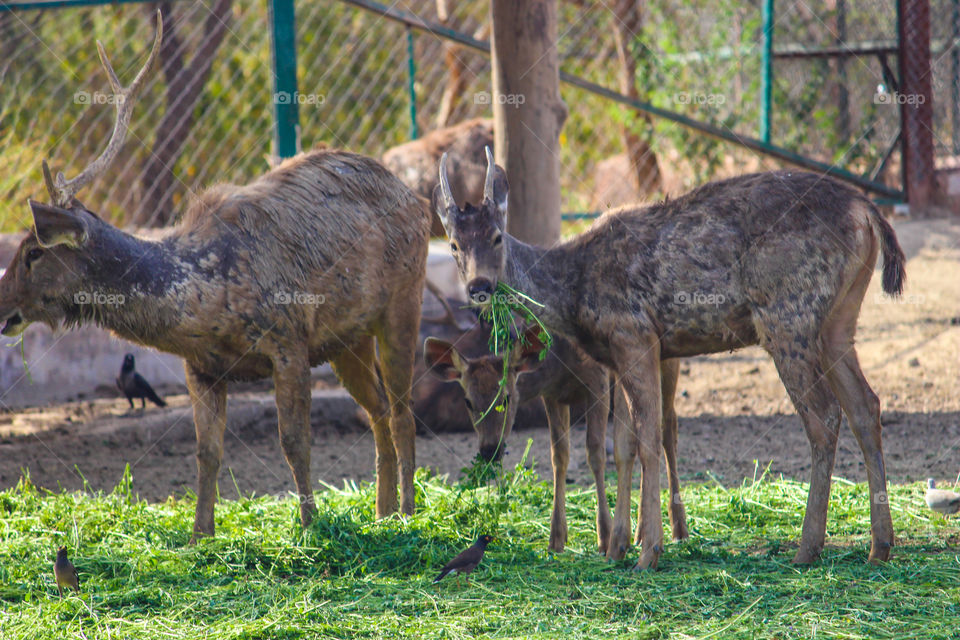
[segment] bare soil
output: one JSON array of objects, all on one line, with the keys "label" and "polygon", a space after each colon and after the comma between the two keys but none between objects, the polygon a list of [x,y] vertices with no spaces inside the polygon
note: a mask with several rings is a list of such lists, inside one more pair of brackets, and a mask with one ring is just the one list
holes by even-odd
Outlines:
[{"label": "bare soil", "polygon": [[[908,257],[906,294],[898,301],[883,296],[876,276],[862,307],[857,349],[864,372],[882,401],[887,472],[892,482],[913,481],[931,476],[953,482],[960,468],[960,224],[943,221],[906,221],[895,226]],[[0,414],[0,487],[12,487],[27,469],[34,484],[54,489],[111,490],[128,462],[132,467],[135,489],[143,498],[160,501],[195,487],[194,437],[189,399],[183,394],[168,396],[168,408],[149,407],[143,414],[126,415],[127,401],[113,398],[103,389],[102,398]],[[736,484],[769,465],[769,472],[806,481],[810,466],[809,450],[803,428],[778,379],[773,363],[758,347],[737,352],[691,359],[683,366],[676,405],[680,416],[680,473],[685,480],[715,479],[726,485]],[[294,486],[276,436],[276,411],[268,388],[244,387],[232,393],[220,487],[223,498],[244,494],[284,494]],[[341,487],[344,481],[373,481],[374,441],[360,414],[332,381],[319,381],[313,405],[313,475],[317,482]],[[417,436],[417,463],[456,477],[475,455],[476,445],[472,432]],[[533,439],[532,455],[542,476],[550,477],[549,441],[546,429],[517,429],[505,462],[517,462],[528,437]],[[859,448],[849,429],[843,427],[834,474],[856,481],[865,480]],[[583,447],[584,425],[575,425],[569,481],[586,486],[591,482]]]}]

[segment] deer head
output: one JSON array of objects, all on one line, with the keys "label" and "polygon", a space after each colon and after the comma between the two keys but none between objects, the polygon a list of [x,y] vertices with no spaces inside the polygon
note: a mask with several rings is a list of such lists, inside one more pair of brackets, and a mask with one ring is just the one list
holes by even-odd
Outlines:
[{"label": "deer head", "polygon": [[508,186],[505,171],[494,163],[493,155],[489,147],[485,147],[487,166],[482,202],[478,207],[468,203],[461,209],[454,200],[447,172],[447,153],[442,156],[439,167],[439,182],[432,195],[432,204],[444,227],[450,241],[450,248],[458,266],[462,282],[466,283],[468,294],[473,302],[479,304],[488,303],[504,271],[506,260],[503,235],[505,231],[507,207]]},{"label": "deer head", "polygon": [[77,176],[69,180],[60,172],[53,178],[46,161],[42,161],[44,180],[51,200],[49,204],[29,200],[33,221],[32,233],[23,239],[17,253],[0,281],[0,332],[9,336],[20,335],[31,322],[41,321],[53,327],[83,315],[81,306],[90,302],[87,298],[97,294],[84,285],[92,278],[117,267],[109,264],[110,252],[100,240],[103,233],[114,228],[101,220],[74,197],[77,192],[104,171],[115,158],[123,142],[136,100],[159,53],[162,37],[162,18],[158,10],[156,33],[150,56],[129,87],[121,86],[101,43],[97,42],[99,57],[116,95],[116,120],[111,137],[102,153]]},{"label": "deer head", "polygon": [[[424,345],[424,362],[430,372],[441,380],[459,383],[463,389],[467,409],[478,435],[479,453],[485,460],[492,461],[502,457],[505,443],[511,432],[520,401],[517,391],[517,381],[520,374],[534,370],[540,363],[539,353],[545,348],[539,337],[539,327],[533,327],[525,331],[519,347],[511,351],[504,386],[500,385],[504,372],[503,357],[491,354],[475,358],[467,358],[450,343],[433,337],[426,338]],[[497,411],[496,406],[502,406],[502,411]]]}]

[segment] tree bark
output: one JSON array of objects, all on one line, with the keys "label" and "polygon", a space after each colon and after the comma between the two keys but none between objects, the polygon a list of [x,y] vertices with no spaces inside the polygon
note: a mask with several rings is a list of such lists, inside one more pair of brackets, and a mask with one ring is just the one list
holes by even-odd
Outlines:
[{"label": "tree bark", "polygon": [[[641,0],[617,0],[614,5],[615,19],[615,40],[620,67],[620,92],[630,98],[639,100],[640,96],[636,84],[638,49],[643,46],[639,39],[642,32],[643,18]],[[626,152],[632,168],[636,175],[638,188],[641,194],[648,195],[660,190],[662,186],[661,175],[656,155],[649,145],[646,138],[637,131],[637,124],[642,125],[647,132],[653,130],[650,115],[635,113],[636,121],[626,123],[623,128],[623,139]]]},{"label": "tree bark", "polygon": [[510,187],[506,231],[524,242],[550,247],[559,239],[560,230],[559,135],[567,114],[559,89],[559,66],[556,46],[557,32],[557,0],[491,0],[493,93],[491,99],[494,117],[496,162],[505,168]]},{"label": "tree bark", "polygon": [[898,0],[900,20],[898,28],[900,46],[899,57],[900,85],[898,97],[905,99],[899,104],[902,127],[902,153],[906,193],[912,216],[925,217],[931,213],[929,209],[936,191],[936,177],[932,129],[933,117],[933,94],[931,76],[930,35],[931,31],[929,2],[922,0]]},{"label": "tree bark", "polygon": [[166,84],[166,110],[158,126],[152,149],[140,174],[141,199],[131,222],[136,226],[164,226],[174,220],[173,199],[176,179],[173,172],[194,122],[194,112],[210,72],[214,57],[225,35],[232,12],[232,0],[215,0],[204,24],[202,37],[191,62],[186,65],[184,45],[178,32],[171,1],[159,3],[164,20],[164,36],[159,55]]},{"label": "tree bark", "polygon": [[[436,121],[437,129],[453,125],[453,114],[468,83],[468,78],[464,75],[467,70],[467,65],[464,59],[465,54],[461,46],[446,40],[443,44],[444,54],[448,75]],[[473,34],[473,38],[483,41],[489,37],[489,23],[484,23]],[[447,25],[447,18],[441,18],[441,24]],[[438,0],[442,3],[446,0]]]}]

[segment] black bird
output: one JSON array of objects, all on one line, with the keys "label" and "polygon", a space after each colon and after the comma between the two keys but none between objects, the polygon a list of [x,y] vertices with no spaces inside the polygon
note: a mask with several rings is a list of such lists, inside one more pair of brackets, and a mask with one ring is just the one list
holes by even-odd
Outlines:
[{"label": "black bird", "polygon": [[128,400],[131,411],[135,407],[133,399],[138,397],[142,402],[141,411],[145,409],[145,405],[147,398],[160,407],[166,406],[166,402],[158,396],[150,385],[135,369],[135,362],[133,354],[126,354],[118,377],[116,381],[118,387]]},{"label": "black bird", "polygon": [[433,582],[437,583],[449,574],[456,574],[459,584],[459,575],[462,574],[468,576],[478,565],[482,559],[488,543],[492,541],[493,537],[489,535],[480,535],[475,543],[470,547],[460,553],[444,566],[440,574]]},{"label": "black bird", "polygon": [[54,566],[54,573],[59,595],[62,597],[64,587],[69,587],[79,594],[79,581],[78,574],[74,566],[67,557],[67,551],[66,547],[62,546],[58,548],[56,560]]}]

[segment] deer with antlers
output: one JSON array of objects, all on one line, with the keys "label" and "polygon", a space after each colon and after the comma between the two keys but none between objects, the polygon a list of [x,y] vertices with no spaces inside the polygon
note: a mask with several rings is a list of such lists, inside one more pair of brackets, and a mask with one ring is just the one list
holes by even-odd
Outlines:
[{"label": "deer with antlers", "polygon": [[864,195],[830,178],[805,172],[785,171],[753,174],[707,184],[677,199],[648,207],[628,206],[608,212],[584,233],[549,249],[530,246],[505,233],[508,186],[505,174],[488,151],[483,203],[459,208],[451,193],[443,159],[432,201],[449,237],[463,283],[474,302],[488,301],[500,281],[544,304],[540,318],[549,329],[569,337],[593,359],[609,367],[624,390],[632,427],[615,431],[618,490],[607,556],[618,560],[626,554],[630,533],[630,496],[633,464],[639,455],[642,477],[640,527],[643,547],[636,569],[654,568],[663,548],[658,465],[661,442],[661,360],[736,349],[757,343],[769,353],[806,429],[812,453],[811,482],[796,563],[811,563],[823,549],[832,470],[843,408],[863,453],[871,501],[871,562],[887,560],[894,541],[881,443],[880,403],[861,372],[853,343],[860,306],[879,254],[883,254],[883,291],[894,295],[902,290],[905,259],[890,225]]},{"label": "deer with antlers", "polygon": [[197,435],[198,494],[193,537],[214,534],[214,504],[226,425],[227,381],[274,378],[280,441],[299,495],[301,523],[308,526],[315,508],[310,479],[310,367],[329,360],[345,387],[369,415],[376,443],[376,515],[414,511],[414,422],[408,401],[415,354],[428,239],[429,213],[423,202],[375,160],[343,151],[323,150],[299,154],[246,186],[218,185],[196,198],[178,224],[158,240],[148,240],[123,232],[99,218],[73,196],[107,167],[120,149],[137,96],[157,55],[163,35],[160,13],[151,55],[129,88],[122,88],[100,43],[99,54],[118,98],[116,124],[104,152],[72,181],[43,169],[52,203],[30,202],[34,225],[0,282],[0,320],[3,335],[16,336],[35,320],[53,327],[95,323],[126,339],[183,357]]}]

